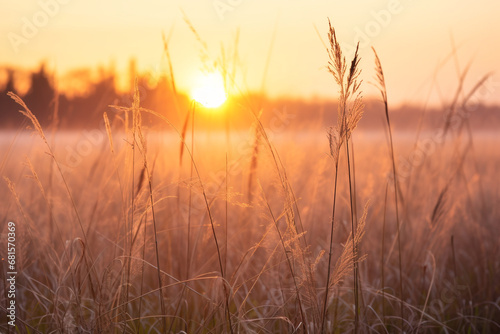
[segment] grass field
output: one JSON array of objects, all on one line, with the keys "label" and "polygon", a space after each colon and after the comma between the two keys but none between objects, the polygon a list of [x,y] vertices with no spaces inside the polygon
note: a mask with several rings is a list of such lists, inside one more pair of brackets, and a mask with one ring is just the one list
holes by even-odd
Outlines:
[{"label": "grass field", "polygon": [[[356,81],[357,61],[343,61],[331,34],[331,71],[340,87],[339,110],[328,111],[340,115],[329,130],[319,123],[306,130],[291,121],[284,126],[260,123],[257,110],[249,110],[254,123],[247,131],[219,132],[171,126],[163,115],[153,114],[159,125],[153,129],[143,127],[140,116],[153,113],[141,107],[138,92],[131,108],[121,108],[121,117],[106,118],[103,128],[87,131],[60,132],[40,128],[31,110],[18,101],[34,134],[22,130],[1,133],[2,160],[1,249],[3,260],[0,301],[2,331],[29,333],[76,333],[99,332],[136,333],[341,333],[345,332],[490,333],[500,332],[499,237],[499,182],[500,154],[497,133],[469,132],[466,119],[420,131],[418,138],[385,127],[377,131],[354,130],[363,110]],[[16,244],[16,331],[7,325],[8,295],[6,251],[9,222],[15,222]],[[379,79],[384,100],[383,74],[380,66]]]}]

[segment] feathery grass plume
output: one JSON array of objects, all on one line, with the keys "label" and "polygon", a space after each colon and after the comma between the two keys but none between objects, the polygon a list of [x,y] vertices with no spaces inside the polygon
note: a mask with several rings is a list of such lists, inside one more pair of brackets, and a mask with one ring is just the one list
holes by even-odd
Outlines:
[{"label": "feathery grass plume", "polygon": [[[74,212],[78,222],[85,244],[88,245],[87,235],[83,226],[83,222],[78,211],[75,201],[65,177],[52,149],[37,118],[27,106],[21,98],[11,91],[6,94],[24,109],[18,111],[31,121],[36,131],[44,142],[49,152],[48,152],[55,164],[60,175],[71,203]],[[94,275],[93,277],[89,271],[89,282],[91,291],[94,296],[98,290],[94,287]],[[90,262],[94,263],[92,253],[89,249],[88,255],[90,259]],[[97,275],[94,266],[92,272],[92,273]]]},{"label": "feathery grass plume", "polygon": [[[337,194],[337,188],[340,150],[345,142],[347,160],[350,204],[351,228],[351,233],[355,235],[354,190],[352,184],[351,176],[352,172],[351,170],[349,142],[352,134],[363,114],[364,106],[361,93],[359,89],[362,81],[359,78],[361,72],[359,68],[359,63],[360,59],[358,54],[359,46],[359,42],[356,49],[348,70],[346,59],[343,54],[334,29],[329,19],[329,28],[328,35],[329,47],[327,51],[329,58],[327,69],[333,76],[339,88],[339,94],[337,116],[337,123],[334,129],[332,126],[327,133],[329,145],[330,153],[334,161],[335,173],[334,188],[330,234],[330,240],[327,273],[321,325],[321,332],[325,332],[325,322],[327,314],[328,297],[330,288],[329,283],[331,279],[332,270],[333,236]],[[354,279],[355,324],[355,332],[357,332],[359,319],[358,290],[358,272],[357,261],[353,259]],[[352,244],[352,254],[357,255],[357,245],[354,241]]]},{"label": "feathery grass plume", "polygon": [[404,302],[403,279],[402,249],[401,248],[401,225],[399,216],[398,193],[398,183],[394,149],[393,142],[392,132],[388,108],[388,104],[387,93],[384,74],[380,60],[374,48],[372,47],[375,57],[375,64],[376,76],[378,83],[378,87],[381,93],[385,112],[387,128],[388,128],[390,143],[390,149],[392,165],[392,174],[394,190],[395,210],[396,215],[397,231],[398,254],[399,276],[400,309],[401,317],[401,330],[404,331],[404,323],[405,319],[404,314]]},{"label": "feathery grass plume", "polygon": [[280,242],[284,252],[289,270],[292,277],[299,308],[300,314],[302,320],[302,324],[305,331],[307,334],[307,324],[306,317],[302,300],[298,279],[298,275],[295,271],[290,254],[291,253],[289,244],[291,240],[285,240],[284,236],[278,225],[279,216],[278,219],[274,215],[268,200],[265,195],[265,193],[262,189],[262,187],[259,182],[259,186],[266,205],[279,237]]},{"label": "feathery grass plume", "polygon": [[103,115],[103,117],[107,134],[110,145],[111,151],[114,155],[114,149],[113,138],[110,124],[108,116],[106,112],[104,112]]},{"label": "feathery grass plume", "polygon": [[366,220],[368,212],[369,203],[366,203],[364,208],[363,213],[358,222],[354,235],[351,233],[348,238],[347,242],[344,244],[344,248],[341,255],[337,261],[333,270],[334,274],[331,278],[329,282],[329,288],[333,287],[340,283],[343,278],[345,277],[354,269],[355,263],[363,261],[366,258],[362,255],[361,258],[357,252],[360,244],[365,234],[365,230]]},{"label": "feathery grass plume", "polygon": [[337,129],[331,126],[330,126],[327,133],[327,136],[329,143],[330,154],[334,161],[338,161],[340,148],[339,142],[338,133]]},{"label": "feathery grass plume", "polygon": [[22,99],[14,93],[13,92],[9,92],[6,94],[10,97],[18,104],[24,109],[20,110],[19,111],[19,112],[31,121],[35,129],[40,136],[46,144],[48,146],[49,146],[46,138],[42,128],[37,118],[36,117],[26,105]]}]

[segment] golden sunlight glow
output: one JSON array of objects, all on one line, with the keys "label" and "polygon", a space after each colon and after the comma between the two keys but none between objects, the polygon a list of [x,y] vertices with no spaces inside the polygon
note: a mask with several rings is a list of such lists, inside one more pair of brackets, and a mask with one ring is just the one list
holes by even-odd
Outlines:
[{"label": "golden sunlight glow", "polygon": [[191,97],[193,99],[207,108],[216,108],[222,105],[226,101],[227,97],[224,86],[224,82],[222,76],[216,72],[212,72],[214,73],[201,74],[197,79],[191,92]]}]

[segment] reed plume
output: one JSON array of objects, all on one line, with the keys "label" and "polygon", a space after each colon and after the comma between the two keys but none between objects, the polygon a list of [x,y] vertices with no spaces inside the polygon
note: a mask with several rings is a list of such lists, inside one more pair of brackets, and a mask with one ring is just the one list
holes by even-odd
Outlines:
[{"label": "reed plume", "polygon": [[[353,236],[356,232],[354,224],[354,199],[351,176],[351,170],[349,140],[352,134],[363,114],[364,106],[360,89],[361,81],[359,78],[361,72],[359,68],[359,64],[360,58],[358,54],[359,44],[356,49],[348,69],[346,60],[343,54],[334,29],[329,19],[329,30],[328,35],[329,47],[327,51],[329,57],[328,66],[328,70],[333,76],[339,88],[339,92],[337,116],[337,122],[336,126],[329,129],[328,134],[330,153],[334,161],[335,173],[332,213],[330,228],[330,240],[327,273],[321,325],[321,333],[325,332],[325,321],[327,314],[328,299],[332,270],[333,236],[336,206],[340,150],[345,142],[348,172],[351,225],[351,232]],[[352,247],[353,260],[354,280],[355,324],[355,332],[357,332],[359,319],[358,290],[357,243],[353,242]]]}]

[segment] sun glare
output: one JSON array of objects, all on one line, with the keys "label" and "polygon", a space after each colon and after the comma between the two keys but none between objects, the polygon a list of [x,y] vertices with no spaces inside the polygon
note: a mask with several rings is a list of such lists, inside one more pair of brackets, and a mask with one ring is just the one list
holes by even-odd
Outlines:
[{"label": "sun glare", "polygon": [[222,77],[219,73],[215,73],[201,74],[198,78],[194,85],[191,95],[192,99],[193,99],[207,108],[216,108],[222,105],[226,101],[227,97],[224,86],[224,82]]}]

